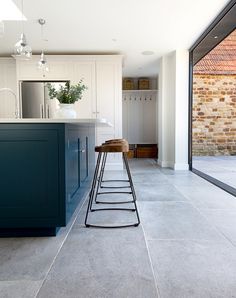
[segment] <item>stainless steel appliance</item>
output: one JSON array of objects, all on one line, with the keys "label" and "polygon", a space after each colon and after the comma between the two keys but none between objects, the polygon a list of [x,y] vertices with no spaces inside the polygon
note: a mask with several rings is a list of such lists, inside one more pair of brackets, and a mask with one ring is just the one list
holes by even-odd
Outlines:
[{"label": "stainless steel appliance", "polygon": [[22,118],[53,118],[53,114],[54,114],[58,104],[57,99],[53,100],[49,98],[48,90],[47,85],[49,83],[53,83],[55,87],[59,88],[60,84],[64,86],[66,82],[45,82],[25,81],[21,81],[21,114]]}]

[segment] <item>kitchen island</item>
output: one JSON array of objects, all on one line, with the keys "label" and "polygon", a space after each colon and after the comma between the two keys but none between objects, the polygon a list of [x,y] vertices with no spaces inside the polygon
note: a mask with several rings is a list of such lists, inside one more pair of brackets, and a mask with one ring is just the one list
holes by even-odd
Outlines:
[{"label": "kitchen island", "polygon": [[0,119],[0,236],[55,236],[59,228],[67,224],[79,203],[88,191],[95,164],[95,155],[94,151],[95,141],[95,125],[106,126],[109,124],[104,120],[86,119],[18,119]]}]

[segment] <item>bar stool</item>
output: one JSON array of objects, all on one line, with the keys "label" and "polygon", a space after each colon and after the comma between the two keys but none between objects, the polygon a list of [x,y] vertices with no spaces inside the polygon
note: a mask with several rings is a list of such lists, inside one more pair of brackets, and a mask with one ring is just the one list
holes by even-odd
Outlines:
[{"label": "bar stool", "polygon": [[[136,203],[136,196],[128,163],[127,157],[127,153],[129,150],[129,145],[127,141],[123,139],[112,139],[114,140],[109,140],[100,146],[95,147],[95,152],[98,152],[98,156],[91,188],[89,195],[89,199],[87,209],[85,220],[85,226],[89,227],[116,228],[138,226],[140,222],[138,211]],[[131,211],[136,213],[137,221],[131,224],[115,225],[108,225],[88,224],[88,216],[89,212],[102,211],[108,211],[110,210],[114,211],[116,210]],[[108,153],[122,153],[124,163],[128,178],[128,180],[103,180],[103,178],[107,156]],[[112,194],[132,194],[132,200],[124,201],[98,201],[96,196],[103,194],[107,195]],[[116,204],[133,203],[134,208],[93,208],[93,203],[99,204]],[[105,182],[127,182],[130,184],[126,186],[105,186],[101,184]],[[123,188],[129,188],[129,191],[116,191],[98,192],[102,188],[112,188],[116,189]]]}]

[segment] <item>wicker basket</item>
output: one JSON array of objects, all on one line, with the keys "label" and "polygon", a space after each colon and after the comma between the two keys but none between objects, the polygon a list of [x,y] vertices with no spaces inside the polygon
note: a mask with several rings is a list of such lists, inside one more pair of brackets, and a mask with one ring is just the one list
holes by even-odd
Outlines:
[{"label": "wicker basket", "polygon": [[134,88],[134,80],[129,78],[125,78],[124,80],[123,78],[123,90],[133,90]]},{"label": "wicker basket", "polygon": [[138,89],[141,90],[148,90],[150,88],[149,83],[149,79],[143,78],[141,79],[139,79],[138,82]]}]

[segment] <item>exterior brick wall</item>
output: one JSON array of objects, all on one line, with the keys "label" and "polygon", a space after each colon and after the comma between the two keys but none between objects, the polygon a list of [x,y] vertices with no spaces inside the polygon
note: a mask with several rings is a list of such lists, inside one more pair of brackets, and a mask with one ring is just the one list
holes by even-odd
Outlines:
[{"label": "exterior brick wall", "polygon": [[227,75],[207,74],[199,74],[195,73],[193,77],[193,119],[192,152],[193,156],[202,156],[209,155],[213,156],[222,155],[236,155],[236,74]]}]

